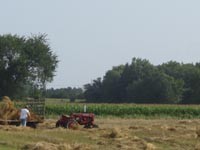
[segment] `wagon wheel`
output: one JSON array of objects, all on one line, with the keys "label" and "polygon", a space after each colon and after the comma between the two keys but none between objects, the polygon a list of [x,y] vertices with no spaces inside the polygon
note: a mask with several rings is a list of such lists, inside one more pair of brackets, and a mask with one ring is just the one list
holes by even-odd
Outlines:
[{"label": "wagon wheel", "polygon": [[37,123],[35,122],[27,122],[27,126],[31,127],[32,128],[36,128],[37,127]]},{"label": "wagon wheel", "polygon": [[78,126],[78,122],[75,120],[69,120],[69,122],[67,124],[67,128],[72,129],[76,129]]}]

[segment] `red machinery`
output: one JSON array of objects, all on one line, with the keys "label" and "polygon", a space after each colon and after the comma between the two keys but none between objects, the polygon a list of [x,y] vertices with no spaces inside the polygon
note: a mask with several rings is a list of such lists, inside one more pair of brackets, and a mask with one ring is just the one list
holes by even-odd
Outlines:
[{"label": "red machinery", "polygon": [[84,128],[94,128],[99,127],[95,124],[94,123],[94,116],[96,116],[92,113],[73,113],[72,115],[68,116],[62,115],[60,119],[56,122],[56,127],[61,127],[59,126],[66,128],[74,128],[72,127],[79,125],[77,124],[81,125],[84,125]]}]

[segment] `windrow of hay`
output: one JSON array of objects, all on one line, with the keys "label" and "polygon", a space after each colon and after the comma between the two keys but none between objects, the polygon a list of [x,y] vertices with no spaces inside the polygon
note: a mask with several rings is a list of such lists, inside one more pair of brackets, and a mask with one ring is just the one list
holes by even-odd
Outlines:
[{"label": "windrow of hay", "polygon": [[16,126],[4,125],[0,125],[0,130],[3,131],[1,130],[8,131],[14,132],[12,131],[16,132],[20,131],[18,132],[25,131],[29,131],[34,130],[28,127]]},{"label": "windrow of hay", "polygon": [[[7,121],[14,120],[19,120],[20,114],[20,109],[15,108],[14,104],[8,96],[4,96],[2,99],[3,104],[1,105],[0,114],[0,124],[6,124],[9,122]],[[39,116],[32,112],[30,112],[31,114],[31,118],[28,119],[40,122],[44,121],[39,117]]]},{"label": "windrow of hay", "polygon": [[35,144],[30,144],[26,145],[21,149],[24,150],[92,150],[92,147],[88,145],[76,144],[69,144],[65,143],[61,144],[56,144],[45,142],[39,142]]},{"label": "windrow of hay", "polygon": [[116,138],[124,138],[122,139],[128,138],[127,132],[126,131],[122,131],[122,129],[115,127],[108,130],[105,130],[103,134],[103,137],[106,138],[111,138],[115,139]]}]

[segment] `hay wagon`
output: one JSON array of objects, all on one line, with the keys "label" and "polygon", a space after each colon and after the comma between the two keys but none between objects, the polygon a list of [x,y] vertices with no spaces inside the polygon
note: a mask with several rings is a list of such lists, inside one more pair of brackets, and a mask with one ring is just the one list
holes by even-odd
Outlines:
[{"label": "hay wagon", "polygon": [[[4,120],[0,119],[0,125],[11,125],[20,126],[20,120]],[[36,128],[38,123],[41,123],[41,121],[35,120],[34,120],[27,121],[27,125],[26,123],[27,126],[32,128]]]},{"label": "hay wagon", "polygon": [[[9,97],[5,96],[3,98],[3,102],[2,106],[0,110],[0,125],[14,125],[19,126],[20,124],[19,116],[20,112],[20,109],[15,108],[14,104],[10,99]],[[27,126],[34,128],[36,128],[38,123],[42,123],[44,121],[45,103],[45,99],[28,99],[26,102],[27,105],[29,105],[31,117],[27,122]]]}]

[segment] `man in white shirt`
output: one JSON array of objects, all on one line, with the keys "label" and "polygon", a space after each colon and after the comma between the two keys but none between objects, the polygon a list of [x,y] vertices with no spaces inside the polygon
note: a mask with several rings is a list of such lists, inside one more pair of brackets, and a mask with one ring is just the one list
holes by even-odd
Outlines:
[{"label": "man in white shirt", "polygon": [[26,126],[27,120],[29,116],[30,118],[30,113],[28,109],[28,106],[26,106],[26,107],[21,109],[20,116],[21,127],[22,126]]}]

